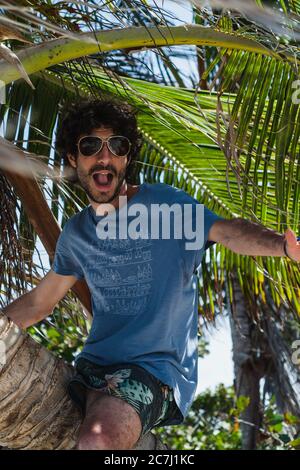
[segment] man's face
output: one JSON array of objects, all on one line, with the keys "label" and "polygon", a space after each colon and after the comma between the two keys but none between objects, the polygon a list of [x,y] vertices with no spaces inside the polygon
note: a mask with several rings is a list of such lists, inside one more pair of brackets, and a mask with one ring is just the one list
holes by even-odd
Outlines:
[{"label": "man's face", "polygon": [[[77,159],[69,155],[70,164],[77,170],[78,178],[83,188],[86,192],[90,200],[97,203],[108,203],[114,200],[119,194],[125,179],[126,168],[128,163],[128,157],[117,157],[109,150],[105,141],[100,151],[96,155],[89,157],[84,157],[79,150]],[[102,127],[92,130],[90,135],[99,137],[106,139],[115,134],[111,128]]]}]

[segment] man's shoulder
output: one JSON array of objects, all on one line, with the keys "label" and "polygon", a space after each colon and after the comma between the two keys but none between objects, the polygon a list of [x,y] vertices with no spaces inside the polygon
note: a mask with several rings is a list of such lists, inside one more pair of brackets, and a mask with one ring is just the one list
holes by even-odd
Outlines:
[{"label": "man's shoulder", "polygon": [[150,184],[146,184],[148,190],[156,194],[165,194],[169,196],[175,196],[173,197],[180,196],[180,195],[185,196],[189,198],[191,197],[186,192],[181,189],[176,187],[177,186],[170,186],[169,184],[163,183],[152,183]]},{"label": "man's shoulder", "polygon": [[153,183],[149,184],[145,183],[145,184],[149,190],[157,192],[169,192],[174,193],[177,191],[179,191],[179,189],[173,186],[171,186],[165,183],[157,182],[159,183]]},{"label": "man's shoulder", "polygon": [[76,230],[76,229],[80,228],[88,216],[89,212],[89,206],[87,206],[69,218],[65,224],[64,225],[63,230],[64,232]]},{"label": "man's shoulder", "polygon": [[165,183],[156,183],[152,184],[148,184],[147,186],[152,193],[154,197],[162,202],[166,202],[174,204],[178,203],[180,204],[197,203],[198,201],[191,196],[182,189],[178,188],[175,186],[171,186]]}]

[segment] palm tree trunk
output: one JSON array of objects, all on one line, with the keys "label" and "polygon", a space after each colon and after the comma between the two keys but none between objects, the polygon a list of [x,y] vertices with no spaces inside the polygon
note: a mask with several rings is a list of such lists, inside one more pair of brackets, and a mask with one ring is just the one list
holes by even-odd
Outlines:
[{"label": "palm tree trunk", "polygon": [[[66,392],[66,386],[73,373],[73,368],[61,359],[57,358],[18,327],[4,315],[0,313],[0,446],[7,447],[11,449],[73,449],[76,442],[81,421],[80,413]],[[161,443],[150,433],[139,442],[135,450],[148,449],[165,449],[165,446]]]},{"label": "palm tree trunk", "polygon": [[[0,137],[0,141],[2,153],[1,158],[5,157],[10,161],[11,171],[5,169],[4,174],[14,189],[21,201],[25,211],[38,236],[39,236],[49,256],[51,262],[54,256],[56,244],[61,230],[56,220],[49,207],[41,189],[31,169],[25,152],[12,144],[5,139]],[[92,316],[90,293],[86,281],[82,280],[76,282],[72,289],[84,307],[87,317],[91,322]],[[22,175],[18,168],[24,169],[25,176]]]},{"label": "palm tree trunk", "polygon": [[[235,379],[235,385],[237,396],[245,396],[250,398],[250,403],[241,415],[242,445],[243,449],[252,449],[256,447],[261,419],[262,408],[259,385],[261,377],[265,378],[269,393],[274,394],[278,411],[283,414],[287,412],[299,418],[300,414],[300,377],[299,366],[293,364],[292,357],[293,352],[285,337],[284,320],[286,313],[282,311],[278,313],[272,306],[272,299],[267,294],[268,302],[265,307],[261,306],[263,319],[262,323],[263,333],[251,318],[238,279],[234,276],[233,285],[235,308],[235,316],[231,315],[231,329],[233,345],[233,355]],[[295,433],[299,431],[299,427],[295,425],[293,429]]]},{"label": "palm tree trunk", "polygon": [[261,422],[261,405],[259,384],[264,372],[266,359],[264,355],[258,355],[257,351],[263,349],[257,346],[261,338],[254,338],[253,333],[257,332],[254,328],[253,322],[250,317],[244,296],[236,276],[233,279],[233,285],[235,308],[234,318],[230,317],[233,348],[234,374],[235,376],[235,388],[237,397],[244,396],[249,398],[249,404],[241,414],[242,448],[246,450],[255,449],[258,437],[258,433]]},{"label": "palm tree trunk", "polygon": [[292,357],[293,353],[291,346],[292,341],[297,338],[290,339],[290,344],[285,337],[284,318],[287,316],[283,309],[280,311],[281,323],[280,319],[276,318],[274,308],[273,311],[265,311],[265,324],[264,328],[268,339],[269,347],[272,357],[274,365],[274,370],[272,374],[275,387],[277,405],[282,413],[288,412],[300,419],[300,374],[299,365],[293,363]]}]

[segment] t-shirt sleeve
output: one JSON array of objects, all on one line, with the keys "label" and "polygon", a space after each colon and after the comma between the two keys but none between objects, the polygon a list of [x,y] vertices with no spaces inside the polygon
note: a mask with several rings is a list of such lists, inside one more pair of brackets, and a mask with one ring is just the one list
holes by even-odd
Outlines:
[{"label": "t-shirt sleeve", "polygon": [[209,231],[212,226],[216,221],[221,220],[226,220],[208,209],[204,205],[204,248],[205,250],[211,246],[215,243],[217,242],[213,241],[208,241],[208,237]]},{"label": "t-shirt sleeve", "polygon": [[[188,250],[205,252],[204,251],[216,242],[214,241],[208,241],[208,235],[211,228],[214,223],[219,220],[225,220],[214,212],[210,210],[203,204],[188,194],[181,190],[175,189],[176,192],[172,194],[173,198],[173,203],[178,203],[181,205],[183,212],[183,224],[182,231],[184,234],[183,241],[184,239],[185,246]],[[197,237],[197,242],[189,243],[194,237]]]},{"label": "t-shirt sleeve", "polygon": [[[209,232],[214,223],[219,220],[223,220],[225,219],[214,212],[210,210],[203,204],[194,198],[182,191],[178,191],[176,195],[177,196],[176,200],[181,204],[184,209],[184,223],[186,226],[183,230],[184,235],[183,242],[184,256],[188,264],[191,263],[197,269],[200,264],[205,251],[207,249],[215,243],[215,241],[208,241]],[[189,230],[185,229],[189,227],[193,228]]]},{"label": "t-shirt sleeve", "polygon": [[210,229],[215,222],[219,220],[223,220],[225,219],[221,217],[217,215],[217,214],[210,210],[205,206],[203,206],[204,208],[204,221],[203,242],[202,249],[198,250],[195,251],[195,259],[194,257],[195,268],[196,270],[200,266],[205,250],[207,249],[215,243],[217,242],[213,241],[208,241],[208,236]]},{"label": "t-shirt sleeve", "polygon": [[84,275],[81,268],[79,264],[76,260],[68,245],[70,242],[68,234],[67,225],[59,236],[56,247],[54,259],[51,267],[54,272],[61,275],[72,275],[79,279],[83,279]]}]

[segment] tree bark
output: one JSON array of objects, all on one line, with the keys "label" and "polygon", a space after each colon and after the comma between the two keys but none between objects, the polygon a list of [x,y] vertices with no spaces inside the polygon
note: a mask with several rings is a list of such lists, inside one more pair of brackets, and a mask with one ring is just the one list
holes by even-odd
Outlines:
[{"label": "tree bark", "polygon": [[[253,321],[248,313],[248,308],[238,280],[234,276],[233,283],[235,314],[230,316],[233,347],[233,355],[235,379],[235,385],[237,396],[247,396],[251,399],[249,405],[241,415],[242,445],[243,449],[254,449],[257,443],[262,413],[261,397],[259,384],[261,378],[265,377],[265,391],[275,396],[276,404],[278,411],[283,414],[288,412],[294,416],[300,418],[300,372],[299,365],[293,363],[292,358],[293,351],[286,337],[287,330],[284,318],[289,314],[282,308],[278,313],[272,304],[272,298],[267,294],[267,305],[260,305],[261,311],[261,329]],[[295,425],[290,427],[296,435],[300,427]],[[297,337],[293,332],[290,339],[290,344]]]},{"label": "tree bark", "polygon": [[[73,373],[73,367],[55,356],[19,328],[4,315],[0,313],[0,446],[7,447],[11,449],[74,449],[81,421],[81,414],[66,392],[66,386]],[[136,444],[135,450],[150,450],[167,448],[150,433]]]},{"label": "tree bark", "polygon": [[[289,412],[300,419],[300,370],[299,365],[293,363],[292,359],[293,351],[290,344],[285,337],[285,327],[284,318],[286,314],[282,308],[276,319],[274,310],[270,307],[265,309],[265,318],[264,327],[268,340],[269,347],[274,365],[274,371],[271,376],[275,385],[274,390],[276,393],[276,399],[277,405],[282,413]],[[290,340],[297,339],[296,336]]]},{"label": "tree bark", "polygon": [[236,277],[233,280],[235,312],[230,318],[233,349],[234,372],[235,378],[235,388],[237,397],[244,396],[250,399],[249,404],[240,415],[242,436],[242,448],[245,450],[255,449],[258,437],[259,428],[261,423],[261,411],[260,390],[259,386],[265,365],[265,358],[257,354],[258,348],[258,338],[254,338],[255,329],[252,321],[248,313],[246,302],[239,283]]},{"label": "tree bark", "polygon": [[[57,241],[61,231],[59,226],[49,207],[41,189],[34,175],[31,171],[29,162],[27,160],[25,152],[6,140],[0,137],[1,149],[2,151],[0,159],[5,157],[11,162],[11,172],[7,168],[4,174],[13,187],[16,193],[20,199],[28,217],[47,252],[51,262],[53,259]],[[76,282],[72,289],[82,304],[90,321],[92,318],[92,313],[90,293],[89,289],[85,281],[81,280]],[[16,171],[18,165],[26,171],[26,177]]]}]

